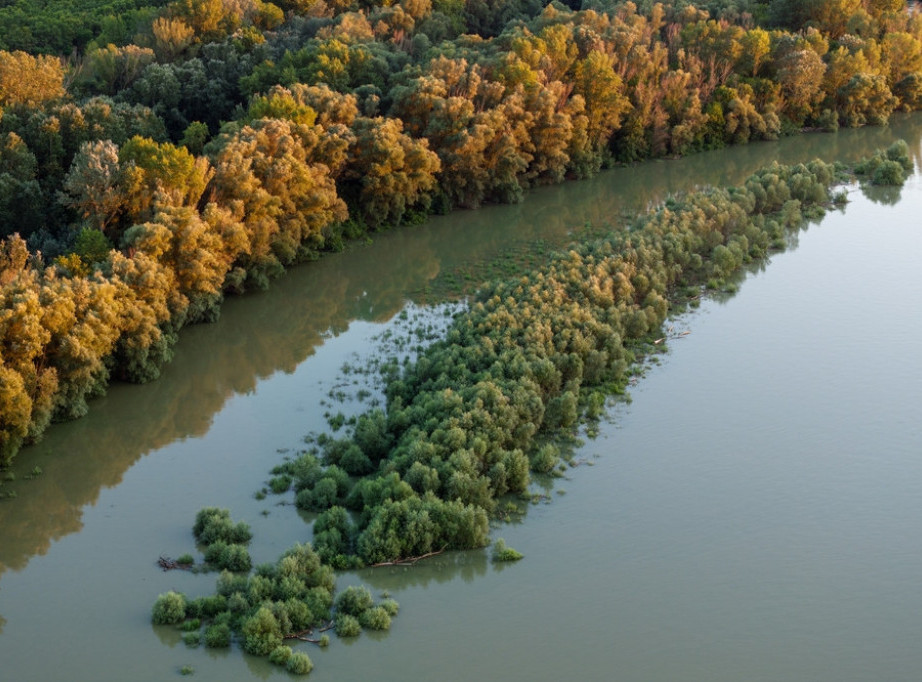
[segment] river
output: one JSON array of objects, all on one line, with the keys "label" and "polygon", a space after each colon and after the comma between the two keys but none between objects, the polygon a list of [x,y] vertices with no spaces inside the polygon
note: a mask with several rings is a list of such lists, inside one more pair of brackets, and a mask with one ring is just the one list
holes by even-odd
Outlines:
[{"label": "river", "polygon": [[[851,189],[847,208],[797,234],[789,249],[747,275],[736,295],[710,297],[696,310],[669,322],[680,336],[631,391],[632,401],[614,405],[596,437],[580,448],[576,465],[521,522],[493,529],[526,558],[513,565],[492,565],[486,551],[455,553],[413,567],[341,574],[338,586],[361,582],[392,594],[403,607],[390,632],[306,650],[316,665],[310,679],[709,680],[916,680],[922,667],[919,520],[922,516],[922,373],[919,256],[922,251],[922,178],[917,174],[900,191]],[[218,323],[187,329],[163,378],[147,386],[113,386],[83,420],[53,427],[42,442],[21,452],[14,465],[16,498],[0,500],[0,680],[173,680],[185,664],[202,680],[283,679],[287,672],[241,653],[186,648],[176,631],[150,625],[150,607],[158,594],[172,588],[196,595],[212,593],[214,577],[158,570],[156,557],[194,551],[190,528],[198,508],[218,505],[252,526],[254,562],[274,561],[291,543],[310,539],[306,520],[282,497],[254,498],[271,468],[302,446],[304,434],[325,429],[324,411],[359,409],[362,403],[329,406],[331,390],[353,395],[359,385],[340,369],[379,348],[384,329],[406,329],[432,313],[416,305],[438,281],[471,275],[507,253],[565,244],[585,223],[612,224],[673,192],[711,183],[736,183],[764,163],[855,159],[903,136],[918,163],[922,116],[896,118],[890,127],[809,135],[608,171],[591,180],[535,190],[520,204],[457,213],[397,231],[290,272],[267,292],[229,300]]]}]

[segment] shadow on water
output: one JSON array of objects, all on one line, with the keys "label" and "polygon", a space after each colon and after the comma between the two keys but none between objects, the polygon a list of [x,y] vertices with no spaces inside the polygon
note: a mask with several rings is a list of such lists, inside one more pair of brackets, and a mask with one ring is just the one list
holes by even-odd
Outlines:
[{"label": "shadow on water", "polygon": [[[608,171],[590,180],[535,190],[522,204],[461,212],[377,236],[372,245],[357,245],[346,252],[292,270],[269,291],[229,300],[218,323],[186,329],[173,362],[158,380],[146,386],[112,386],[107,396],[94,402],[87,418],[51,428],[42,442],[21,452],[12,469],[18,480],[4,484],[4,491],[16,491],[17,498],[0,500],[0,572],[23,569],[33,556],[46,553],[51,543],[82,528],[83,507],[95,503],[102,489],[118,485],[126,471],[142,456],[180,440],[203,435],[231,396],[253,392],[260,381],[279,372],[290,373],[323,344],[347,329],[354,320],[386,321],[402,309],[412,292],[424,291],[439,273],[493,260],[541,240],[552,248],[564,246],[584,223],[617,226],[625,217],[662,200],[666,194],[693,189],[701,185],[738,183],[757,168],[770,162],[793,163],[814,159],[853,161],[901,137],[909,142],[917,166],[922,117],[896,117],[889,127],[814,134],[706,153],[680,160],[660,161]],[[488,559],[484,553],[465,553],[438,559],[408,575],[400,572],[400,581],[441,582],[459,575],[467,581],[486,571]],[[377,587],[385,587],[389,579],[378,571],[362,577]],[[885,190],[874,189],[869,197],[887,204],[897,199]],[[37,465],[45,472],[29,480],[23,480]]]}]

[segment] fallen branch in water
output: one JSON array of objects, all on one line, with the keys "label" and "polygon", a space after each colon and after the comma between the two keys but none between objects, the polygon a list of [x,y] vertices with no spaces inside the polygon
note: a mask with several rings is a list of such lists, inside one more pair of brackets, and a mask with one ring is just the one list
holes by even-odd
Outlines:
[{"label": "fallen branch in water", "polygon": [[[300,631],[287,634],[283,636],[283,639],[295,639],[301,641],[312,643],[322,646],[327,646],[324,643],[324,638],[316,639],[308,636],[313,634],[313,629],[306,629]],[[333,628],[335,624],[331,620],[328,625],[320,629],[319,632],[324,632]],[[327,637],[325,641],[329,641]]]},{"label": "fallen branch in water", "polygon": [[160,556],[157,563],[165,571],[177,569],[184,570],[190,570],[193,564],[182,564],[168,557]]},{"label": "fallen branch in water", "polygon": [[307,636],[313,634],[313,629],[307,629],[301,631],[287,634],[283,636],[283,639],[296,639],[300,641],[308,642],[317,644],[321,643],[319,639],[314,639]]},{"label": "fallen branch in water", "polygon": [[376,567],[395,566],[411,566],[421,560],[441,554],[446,550],[443,546],[443,549],[418,556],[398,559],[393,561],[376,563],[369,566],[372,568]]}]

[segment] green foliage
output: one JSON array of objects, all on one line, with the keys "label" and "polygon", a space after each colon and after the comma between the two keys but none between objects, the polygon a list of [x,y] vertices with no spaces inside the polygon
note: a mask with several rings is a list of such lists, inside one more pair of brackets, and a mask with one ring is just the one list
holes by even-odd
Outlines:
[{"label": "green foliage", "polygon": [[337,613],[334,619],[335,629],[336,635],[343,638],[350,637],[357,637],[361,632],[361,625],[358,619],[354,616],[344,613]]},{"label": "green foliage", "polygon": [[523,558],[522,554],[512,548],[506,546],[505,542],[501,537],[493,543],[492,560],[498,562],[506,562],[517,561]]},{"label": "green foliage", "polygon": [[282,645],[283,634],[278,621],[270,608],[262,606],[251,616],[246,619],[241,627],[242,645],[246,652],[254,655],[267,656],[274,650]]},{"label": "green foliage", "polygon": [[201,643],[201,633],[197,631],[193,632],[188,632],[183,635],[183,641],[186,646],[192,648],[198,647]]},{"label": "green foliage", "polygon": [[169,592],[159,595],[152,609],[152,622],[155,624],[176,624],[182,622],[186,615],[186,599],[184,595],[170,590]]},{"label": "green foliage", "polygon": [[207,627],[205,631],[205,645],[210,648],[226,648],[230,646],[231,640],[231,630],[229,625],[225,623],[217,623]]},{"label": "green foliage", "polygon": [[311,672],[313,668],[313,663],[306,653],[302,652],[295,652],[287,659],[286,668],[290,673],[297,675],[305,675]]},{"label": "green foliage", "polygon": [[248,525],[243,522],[235,524],[231,521],[229,510],[211,507],[201,509],[197,514],[193,528],[193,534],[198,542],[204,545],[210,545],[218,541],[230,544],[247,544],[253,537]]},{"label": "green foliage", "polygon": [[281,494],[288,491],[290,489],[293,479],[287,475],[282,475],[271,478],[269,482],[269,487],[274,494]]},{"label": "green foliage", "polygon": [[219,540],[206,547],[205,556],[205,561],[218,569],[227,570],[234,572],[240,572],[250,570],[252,563],[248,550],[244,545],[236,544],[229,544]]},{"label": "green foliage", "polygon": [[292,656],[292,650],[289,646],[281,645],[272,650],[272,651],[269,655],[269,661],[276,665],[284,666]]},{"label": "green foliage", "polygon": [[399,611],[399,604],[395,600],[390,598],[385,598],[377,605],[386,612],[389,616],[393,617],[397,615]]},{"label": "green foliage", "polygon": [[335,607],[338,613],[342,613],[357,616],[373,606],[374,600],[368,588],[361,586],[349,586],[338,594],[335,601]]},{"label": "green foliage", "polygon": [[391,617],[387,610],[379,606],[366,609],[358,616],[360,624],[365,628],[371,630],[376,630],[381,631],[389,629],[391,624]]},{"label": "green foliage", "polygon": [[885,150],[879,149],[870,157],[864,160],[855,166],[855,172],[860,175],[867,176],[871,184],[878,185],[901,186],[906,180],[907,172],[912,170],[913,163],[909,155],[908,146],[904,140],[899,140]]}]

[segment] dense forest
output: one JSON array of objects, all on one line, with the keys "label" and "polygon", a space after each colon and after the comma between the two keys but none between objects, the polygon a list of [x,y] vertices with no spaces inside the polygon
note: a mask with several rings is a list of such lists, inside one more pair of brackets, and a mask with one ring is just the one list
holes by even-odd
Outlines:
[{"label": "dense forest", "polygon": [[[922,108],[922,19],[895,0],[732,1],[656,3],[588,1],[580,7],[538,1],[426,0],[380,3],[315,0],[178,0],[170,2],[45,3],[22,0],[0,8],[0,172],[0,466],[9,463],[22,445],[37,439],[52,421],[80,417],[111,380],[155,380],[184,325],[216,319],[225,294],[264,287],[289,266],[341,248],[348,239],[453,209],[521,200],[528,187],[591,175],[610,165],[775,137],[810,128],[883,124],[894,111]],[[514,490],[523,460],[501,463]]]}]

